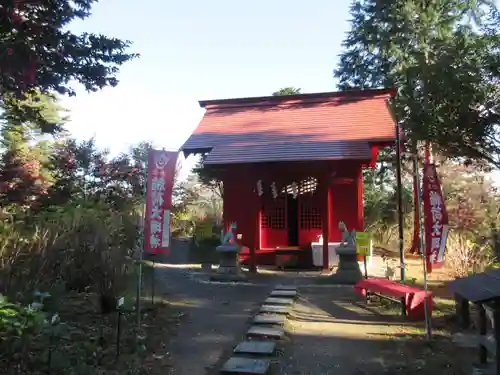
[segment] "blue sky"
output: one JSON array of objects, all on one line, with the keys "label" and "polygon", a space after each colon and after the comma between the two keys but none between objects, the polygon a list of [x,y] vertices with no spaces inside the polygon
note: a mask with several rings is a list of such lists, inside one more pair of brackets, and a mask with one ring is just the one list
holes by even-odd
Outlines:
[{"label": "blue sky", "polygon": [[[341,48],[341,42],[348,27],[348,12],[349,0],[312,0],[308,2],[292,0],[256,0],[249,2],[231,0],[193,1],[153,0],[141,2],[134,0],[103,0],[94,7],[91,18],[73,24],[71,28],[76,32],[89,31],[133,41],[132,51],[142,54],[140,58],[123,66],[119,75],[120,85],[92,94],[81,90],[75,98],[64,98],[63,103],[70,111],[71,121],[67,127],[76,138],[83,139],[95,136],[99,145],[117,153],[142,140],[152,140],[156,146],[168,149],[178,149],[197,125],[203,114],[197,100],[270,95],[273,91],[286,86],[300,87],[303,92],[334,91],[336,86],[331,72],[336,65]],[[184,173],[188,172],[192,162],[187,162]]]}]

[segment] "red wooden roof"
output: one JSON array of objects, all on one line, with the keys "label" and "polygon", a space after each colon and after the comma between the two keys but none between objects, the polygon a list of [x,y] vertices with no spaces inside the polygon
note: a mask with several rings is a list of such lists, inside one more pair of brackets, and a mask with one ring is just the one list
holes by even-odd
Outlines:
[{"label": "red wooden roof", "polygon": [[200,105],[206,109],[206,113],[197,128],[181,148],[186,154],[204,152],[210,152],[205,160],[206,164],[249,163],[280,161],[327,160],[351,159],[367,160],[371,158],[370,144],[388,142],[395,140],[395,123],[388,106],[388,99],[394,95],[394,90],[385,89],[282,96],[200,101]]}]

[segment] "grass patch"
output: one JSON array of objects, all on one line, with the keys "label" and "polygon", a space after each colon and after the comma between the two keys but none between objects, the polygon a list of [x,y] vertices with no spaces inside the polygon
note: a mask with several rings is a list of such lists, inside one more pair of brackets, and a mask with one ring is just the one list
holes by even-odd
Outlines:
[{"label": "grass patch", "polygon": [[10,358],[0,356],[0,373],[8,375],[30,374],[73,375],[95,374],[106,375],[127,375],[164,374],[171,360],[168,354],[167,340],[174,332],[181,315],[161,299],[153,307],[149,302],[152,279],[152,264],[143,262],[142,303],[147,309],[142,310],[140,327],[137,326],[137,315],[135,310],[137,279],[136,269],[130,273],[128,287],[125,293],[125,311],[121,317],[120,354],[117,358],[117,335],[118,313],[102,315],[100,311],[98,294],[69,292],[60,297],[57,311],[61,321],[52,331],[52,335],[44,331],[31,332],[31,336],[24,339],[20,337],[12,341],[19,345]]},{"label": "grass patch", "polygon": [[433,339],[429,342],[426,338],[425,331],[419,327],[410,327],[402,326],[401,328],[384,336],[384,341],[378,345],[379,354],[385,365],[385,373],[410,375],[415,374],[467,375],[471,373],[471,363],[474,362],[476,351],[467,349],[457,348],[452,342],[449,336],[438,331],[434,332]]}]

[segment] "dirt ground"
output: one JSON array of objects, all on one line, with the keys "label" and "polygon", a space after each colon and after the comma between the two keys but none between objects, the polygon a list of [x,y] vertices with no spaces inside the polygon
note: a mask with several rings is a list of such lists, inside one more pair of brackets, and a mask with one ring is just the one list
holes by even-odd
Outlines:
[{"label": "dirt ground", "polygon": [[175,266],[160,266],[157,271],[157,281],[162,294],[174,313],[183,316],[174,334],[169,338],[163,354],[171,358],[164,374],[216,374],[222,363],[229,358],[233,347],[242,340],[250,324],[250,320],[273,287],[279,283],[296,284],[299,288],[301,295],[287,324],[287,337],[278,345],[280,354],[273,363],[273,374],[321,375],[334,374],[356,375],[361,374],[432,374],[453,375],[470,374],[474,351],[454,347],[444,324],[438,325],[432,343],[426,342],[424,325],[404,321],[394,312],[398,310],[385,308],[376,304],[368,306],[353,293],[353,288],[323,285],[311,286],[313,278],[310,274],[262,275],[249,285],[206,283],[206,277],[196,271],[183,269],[181,264],[186,261],[182,243],[177,245],[176,252],[161,262],[178,264]]},{"label": "dirt ground", "polygon": [[[233,348],[240,340],[248,328],[248,320],[258,308],[269,292],[271,287],[266,285],[243,285],[202,283],[189,271],[176,267],[163,267],[159,266],[157,273],[157,282],[172,311],[184,314],[175,335],[169,339],[168,349],[171,360],[169,369],[165,369],[165,374],[188,375],[211,373],[217,369],[221,361],[229,356]],[[183,257],[186,244],[179,242],[171,257],[166,257],[163,262],[172,262],[179,265],[189,260]]]},{"label": "dirt ground", "polygon": [[329,290],[314,288],[301,288],[301,297],[294,310],[294,314],[289,321],[289,340],[283,346],[284,355],[277,366],[282,374],[308,374],[312,375],[343,374],[347,375],[370,374],[427,374],[436,373],[454,375],[471,373],[471,355],[476,352],[454,347],[448,334],[439,329],[434,332],[434,337],[430,345],[425,338],[425,331],[422,324],[404,321],[391,310],[386,310],[380,306],[374,305],[366,306],[363,301],[356,297],[350,288],[337,288]]}]

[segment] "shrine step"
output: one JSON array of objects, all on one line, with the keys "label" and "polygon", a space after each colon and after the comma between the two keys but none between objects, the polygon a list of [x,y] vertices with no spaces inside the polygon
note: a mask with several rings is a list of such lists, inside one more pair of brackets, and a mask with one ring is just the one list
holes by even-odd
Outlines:
[{"label": "shrine step", "polygon": [[282,305],[267,305],[265,304],[261,306],[260,311],[261,313],[270,314],[276,314],[289,315],[291,312],[291,308],[290,306]]},{"label": "shrine step", "polygon": [[283,315],[273,315],[259,314],[255,316],[253,320],[253,324],[258,325],[270,325],[283,326],[287,318]]},{"label": "shrine step", "polygon": [[295,290],[281,290],[277,289],[279,290],[273,290],[270,295],[271,297],[278,298],[295,298],[298,296],[298,292]]},{"label": "shrine step", "polygon": [[297,291],[297,287],[292,285],[277,285],[274,290],[286,290],[291,291],[289,290],[296,291]]},{"label": "shrine step", "polygon": [[234,348],[233,353],[237,355],[253,355],[268,356],[272,356],[275,352],[276,347],[276,343],[272,341],[243,341]]},{"label": "shrine step", "polygon": [[246,335],[248,339],[257,339],[270,340],[268,339],[277,340],[281,340],[284,336],[284,330],[281,328],[277,328],[258,326],[251,326]]},{"label": "shrine step", "polygon": [[235,356],[230,358],[222,367],[220,371],[221,374],[233,375],[242,374],[268,374],[270,366],[270,360],[264,359],[257,359],[238,357]]},{"label": "shrine step", "polygon": [[268,297],[264,302],[265,304],[270,305],[291,305],[294,303],[293,299],[289,298],[278,298]]}]

